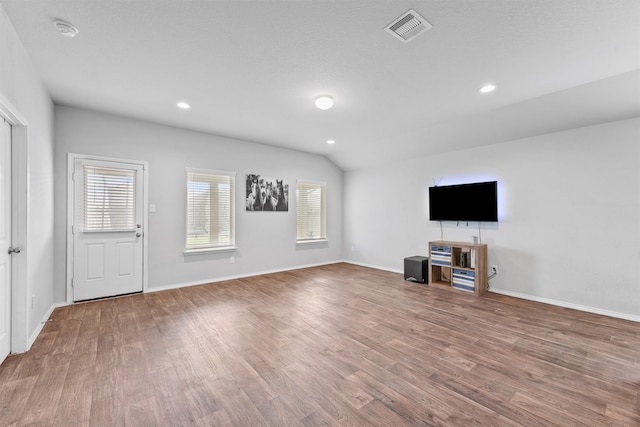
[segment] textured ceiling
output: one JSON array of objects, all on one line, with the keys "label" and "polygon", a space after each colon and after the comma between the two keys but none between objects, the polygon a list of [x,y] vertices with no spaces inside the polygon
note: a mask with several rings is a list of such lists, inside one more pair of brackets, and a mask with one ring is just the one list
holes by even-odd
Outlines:
[{"label": "textured ceiling", "polygon": [[[0,0],[19,36],[56,103],[94,109],[190,129],[325,155],[346,171],[376,165],[391,160],[433,154],[640,115],[640,3],[636,0],[585,0],[397,1],[391,0],[237,1],[132,0],[126,1]],[[384,31],[384,27],[411,7],[427,19],[434,27],[405,45]],[[53,19],[69,21],[81,31],[73,40],[57,34]],[[335,107],[325,112],[314,108],[313,99],[322,92],[334,95]],[[495,92],[481,96],[476,89],[489,80],[499,86]],[[185,112],[174,107],[178,100],[187,100],[193,108]],[[326,145],[326,139],[336,139],[336,145]]]}]

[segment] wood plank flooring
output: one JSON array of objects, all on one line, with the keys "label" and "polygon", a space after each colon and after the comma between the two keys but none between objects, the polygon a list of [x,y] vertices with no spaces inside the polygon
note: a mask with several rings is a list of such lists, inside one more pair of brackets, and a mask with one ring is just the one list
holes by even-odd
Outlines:
[{"label": "wood plank flooring", "polygon": [[640,324],[489,293],[479,297],[465,292],[407,282],[398,274],[346,264],[324,266],[173,290],[104,300],[56,309],[31,350],[27,354],[10,356],[0,367],[0,425],[129,426],[387,426],[432,425],[549,426],[640,425]]}]

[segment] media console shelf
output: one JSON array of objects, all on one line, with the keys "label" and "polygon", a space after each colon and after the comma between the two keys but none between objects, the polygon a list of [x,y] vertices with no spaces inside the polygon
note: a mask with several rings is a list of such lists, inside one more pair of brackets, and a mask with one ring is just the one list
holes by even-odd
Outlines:
[{"label": "media console shelf", "polygon": [[431,241],[429,245],[430,270],[429,279],[429,285],[441,285],[475,293],[479,295],[487,291],[488,285],[487,250],[487,245],[460,242],[440,241]]}]

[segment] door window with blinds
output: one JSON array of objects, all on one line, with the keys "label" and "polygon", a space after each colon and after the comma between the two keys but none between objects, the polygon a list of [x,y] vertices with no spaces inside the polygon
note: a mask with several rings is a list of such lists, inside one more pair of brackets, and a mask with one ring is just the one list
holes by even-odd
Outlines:
[{"label": "door window with blinds", "polygon": [[235,211],[234,202],[235,173],[218,171],[186,168],[186,239],[185,246],[186,252],[229,248],[233,248],[235,244],[234,227],[234,215]]},{"label": "door window with blinds", "polygon": [[84,198],[83,202],[84,222],[83,231],[90,232],[132,231],[136,229],[136,170],[89,166],[84,166],[83,187]]},{"label": "door window with blinds", "polygon": [[302,242],[326,239],[326,183],[305,181],[298,181],[296,190],[297,210],[297,241]]}]

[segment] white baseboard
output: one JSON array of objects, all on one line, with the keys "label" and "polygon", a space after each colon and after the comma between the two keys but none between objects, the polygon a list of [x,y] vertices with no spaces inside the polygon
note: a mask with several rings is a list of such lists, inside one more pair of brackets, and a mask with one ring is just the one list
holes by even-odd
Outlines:
[{"label": "white baseboard", "polygon": [[[164,286],[147,288],[145,292],[149,293],[200,285],[255,276],[282,272],[334,264],[339,263],[344,263],[396,273],[405,274],[400,270],[347,260],[337,260],[334,261],[270,270],[255,272],[239,275],[214,278],[190,282],[185,282]],[[640,316],[617,312],[561,301],[500,289],[492,288],[488,291],[495,293],[518,298],[577,310],[606,316],[628,320],[636,322],[640,322]],[[69,305],[65,303],[54,303],[45,315],[39,326],[29,339],[28,348],[30,348],[52,313],[55,308]]]},{"label": "white baseboard", "polygon": [[156,287],[149,287],[143,292],[147,293],[156,292],[187,287],[219,282],[256,276],[290,271],[307,268],[329,265],[347,261],[337,260],[322,263],[310,264],[271,270],[252,272],[244,274],[206,279],[190,282],[186,282]]},{"label": "white baseboard", "polygon": [[[617,318],[628,320],[636,322],[640,322],[640,316],[617,312],[561,301],[505,290],[493,288],[490,288],[489,292],[493,292],[522,299],[568,308],[591,313]],[[362,263],[360,263],[348,260],[344,260],[343,262],[370,268],[404,274],[404,271]]]},{"label": "white baseboard", "polygon": [[66,303],[53,303],[43,317],[37,328],[34,331],[29,338],[25,352],[29,350],[39,335],[55,309],[59,307],[66,306]]},{"label": "white baseboard", "polygon": [[628,320],[636,322],[640,322],[640,316],[617,312],[571,303],[521,293],[500,289],[490,288],[489,292],[505,295],[527,300],[553,305],[601,315],[617,318]]},{"label": "white baseboard", "polygon": [[370,268],[386,271],[387,271],[395,273],[404,274],[404,270],[391,269],[386,267],[382,267],[374,265],[347,260],[341,261],[345,263],[346,263],[360,266]]}]

